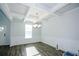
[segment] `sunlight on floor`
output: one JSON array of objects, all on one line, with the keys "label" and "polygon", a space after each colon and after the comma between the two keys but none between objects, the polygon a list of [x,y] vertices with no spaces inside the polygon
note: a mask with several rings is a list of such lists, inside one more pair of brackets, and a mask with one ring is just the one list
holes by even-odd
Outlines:
[{"label": "sunlight on floor", "polygon": [[38,50],[33,46],[29,47],[27,47],[26,50],[27,56],[41,56]]}]

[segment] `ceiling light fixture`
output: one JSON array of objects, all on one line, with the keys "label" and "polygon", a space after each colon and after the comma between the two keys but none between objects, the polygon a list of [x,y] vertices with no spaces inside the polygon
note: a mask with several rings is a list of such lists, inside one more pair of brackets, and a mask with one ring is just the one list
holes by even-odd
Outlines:
[{"label": "ceiling light fixture", "polygon": [[39,24],[34,24],[33,27],[36,28],[40,28],[42,26]]}]

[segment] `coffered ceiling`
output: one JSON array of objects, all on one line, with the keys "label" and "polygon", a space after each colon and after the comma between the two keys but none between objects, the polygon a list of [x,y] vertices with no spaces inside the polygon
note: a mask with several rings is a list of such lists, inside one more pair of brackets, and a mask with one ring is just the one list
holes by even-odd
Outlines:
[{"label": "coffered ceiling", "polygon": [[[60,15],[70,10],[77,8],[79,5],[79,4],[74,4],[60,3],[7,3],[5,4],[0,4],[0,9],[2,9],[2,10],[6,12],[3,12],[7,15],[10,15],[7,17],[12,18],[9,20],[14,21],[21,21],[25,22],[30,21],[34,23],[39,22],[40,22],[45,18],[50,17],[51,14]],[[3,8],[1,8],[1,7],[2,7]],[[51,15],[51,17],[52,17],[52,16]]]}]

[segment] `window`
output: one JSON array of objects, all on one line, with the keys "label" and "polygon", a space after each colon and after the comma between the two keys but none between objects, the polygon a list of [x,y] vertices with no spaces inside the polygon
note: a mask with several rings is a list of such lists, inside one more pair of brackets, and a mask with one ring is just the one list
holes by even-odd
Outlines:
[{"label": "window", "polygon": [[28,38],[32,38],[32,25],[26,24],[25,25],[25,39]]},{"label": "window", "polygon": [[0,31],[3,31],[4,29],[4,27],[0,27]]}]

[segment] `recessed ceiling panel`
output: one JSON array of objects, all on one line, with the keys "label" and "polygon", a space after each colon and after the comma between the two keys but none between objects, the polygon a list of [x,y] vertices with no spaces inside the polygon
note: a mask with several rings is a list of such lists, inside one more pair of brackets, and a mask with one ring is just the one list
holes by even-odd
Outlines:
[{"label": "recessed ceiling panel", "polygon": [[71,3],[69,5],[68,3],[65,7],[61,8],[55,12],[57,15],[61,15],[67,12],[79,7],[79,3],[73,3],[75,4]]},{"label": "recessed ceiling panel", "polygon": [[8,4],[9,7],[11,12],[19,13],[20,14],[25,15],[29,7],[21,4],[19,3],[12,3]]},{"label": "recessed ceiling panel", "polygon": [[26,17],[26,20],[31,21],[29,20],[36,22],[41,20],[46,16],[49,14],[49,13],[43,10],[36,8],[31,8],[28,13]]},{"label": "recessed ceiling panel", "polygon": [[[16,18],[22,20],[23,20],[27,13],[29,9],[29,7],[24,5],[20,3],[9,3],[8,6],[10,11],[13,18],[13,19]],[[18,21],[19,21],[19,20],[18,19]]]}]

